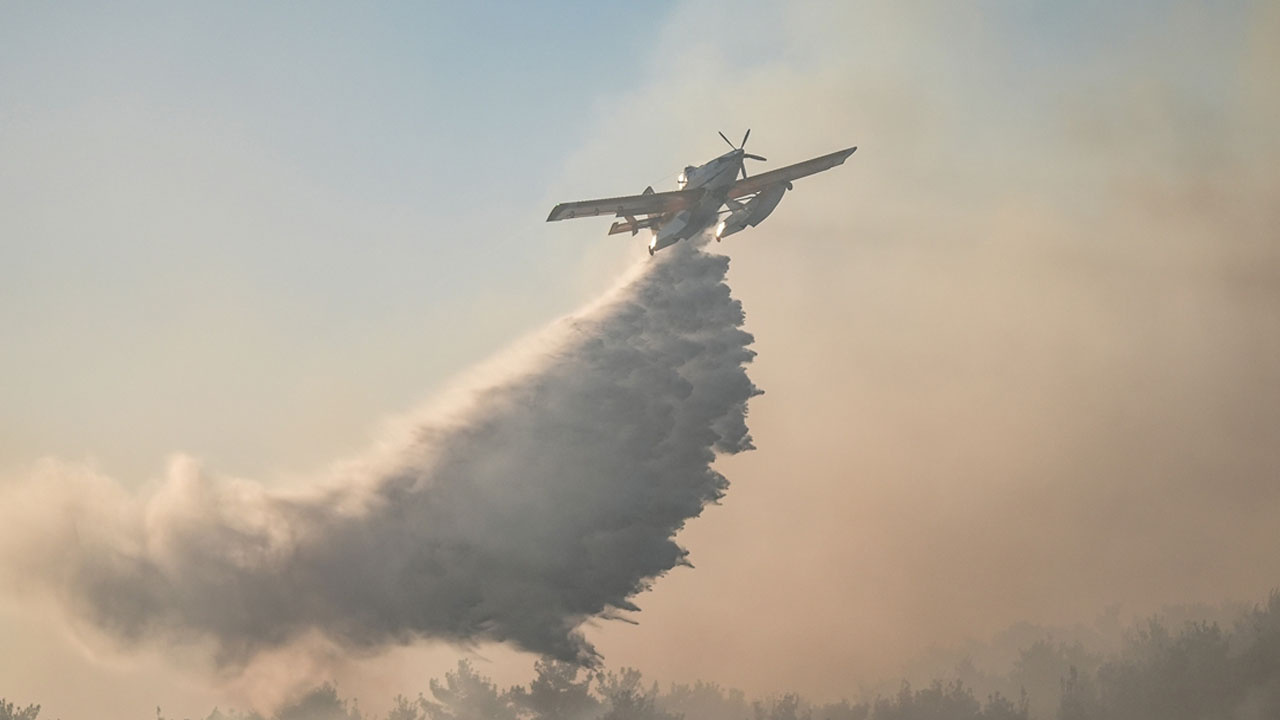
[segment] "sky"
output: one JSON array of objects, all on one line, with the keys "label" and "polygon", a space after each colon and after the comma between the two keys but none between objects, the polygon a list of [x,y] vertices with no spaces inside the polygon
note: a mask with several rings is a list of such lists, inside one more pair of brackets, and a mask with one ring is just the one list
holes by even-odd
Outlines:
[{"label": "sky", "polygon": [[[701,677],[761,694],[791,689],[834,699],[895,671],[930,646],[989,636],[1014,622],[1089,623],[1114,604],[1135,615],[1171,602],[1261,599],[1280,577],[1274,518],[1280,507],[1280,246],[1278,242],[1280,13],[1268,3],[736,3],[691,0],[630,7],[599,4],[310,4],[305,7],[8,5],[0,13],[0,482],[20,486],[55,465],[90,469],[137,493],[159,484],[176,452],[226,476],[292,489],[377,442],[388,422],[414,410],[490,357],[596,298],[648,255],[637,239],[604,236],[607,221],[542,222],[554,202],[672,187],[681,167],[713,157],[750,126],[750,147],[773,167],[858,144],[845,166],[800,182],[764,225],[725,240],[729,281],[755,338],[749,423],[757,449],[717,461],[730,490],[677,537],[695,568],[677,568],[636,599],[638,624],[598,621],[586,633],[611,666],[634,665],[663,682]],[[15,651],[0,659],[0,697],[43,704],[50,716],[91,717],[105,702],[131,718],[160,704],[194,715],[228,702],[270,702],[302,679],[333,679],[366,705],[420,688],[466,653],[507,683],[525,680],[533,657],[500,645],[464,649],[429,642],[365,657],[301,655],[289,670],[229,678],[208,670],[197,649],[152,645],[123,652],[46,605],[0,595],[0,634]]]}]

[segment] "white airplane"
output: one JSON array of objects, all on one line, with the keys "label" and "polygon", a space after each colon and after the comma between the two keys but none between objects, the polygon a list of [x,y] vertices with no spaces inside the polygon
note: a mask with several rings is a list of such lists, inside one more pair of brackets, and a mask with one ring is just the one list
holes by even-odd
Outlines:
[{"label": "white airplane", "polygon": [[776,207],[786,191],[792,189],[792,181],[842,164],[857,148],[853,147],[792,165],[748,177],[745,167],[745,159],[765,161],[764,157],[744,152],[745,144],[750,133],[748,129],[740,145],[734,146],[722,132],[718,134],[734,149],[700,166],[687,166],[677,179],[680,190],[658,193],[648,186],[642,194],[557,204],[551,211],[548,221],[597,216],[608,213],[624,219],[611,225],[609,235],[630,231],[633,236],[647,227],[654,232],[648,246],[650,254],[714,227],[716,241],[762,222]]}]

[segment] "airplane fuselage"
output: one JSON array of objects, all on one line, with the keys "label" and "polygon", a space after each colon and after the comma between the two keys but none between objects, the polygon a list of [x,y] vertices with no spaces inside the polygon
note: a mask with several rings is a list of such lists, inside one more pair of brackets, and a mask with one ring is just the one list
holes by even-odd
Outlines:
[{"label": "airplane fuselage", "polygon": [[650,242],[649,247],[651,253],[697,235],[709,229],[718,222],[721,207],[725,204],[729,190],[735,183],[742,168],[744,151],[735,149],[700,166],[686,167],[677,180],[681,189],[702,188],[706,191],[694,206],[664,218]]}]

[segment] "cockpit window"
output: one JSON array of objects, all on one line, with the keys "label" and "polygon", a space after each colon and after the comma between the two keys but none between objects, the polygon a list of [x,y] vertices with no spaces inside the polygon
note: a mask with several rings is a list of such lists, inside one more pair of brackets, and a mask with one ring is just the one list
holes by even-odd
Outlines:
[{"label": "cockpit window", "polygon": [[683,188],[688,184],[689,178],[693,173],[695,169],[693,166],[687,166],[677,177],[677,183],[680,188]]}]

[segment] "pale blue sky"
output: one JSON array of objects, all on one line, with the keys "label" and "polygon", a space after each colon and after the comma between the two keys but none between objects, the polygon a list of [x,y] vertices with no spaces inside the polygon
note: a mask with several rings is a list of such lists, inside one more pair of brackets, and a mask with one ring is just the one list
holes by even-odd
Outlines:
[{"label": "pale blue sky", "polygon": [[[574,265],[573,249],[543,228],[549,186],[591,122],[602,97],[646,82],[649,29],[661,26],[666,5],[508,3],[308,4],[305,9],[240,2],[178,7],[170,4],[38,4],[10,7],[0,30],[0,142],[4,150],[0,230],[0,331],[4,337],[0,465],[9,469],[46,454],[98,459],[107,469],[132,475],[159,467],[164,453],[183,448],[215,455],[234,472],[257,471],[277,457],[227,420],[240,412],[276,414],[279,424],[305,414],[352,411],[370,416],[403,408],[461,365],[504,344],[508,337],[569,309],[577,298],[559,268]],[[477,306],[505,317],[486,335],[457,331],[428,343],[409,337],[461,324]]]}]

